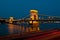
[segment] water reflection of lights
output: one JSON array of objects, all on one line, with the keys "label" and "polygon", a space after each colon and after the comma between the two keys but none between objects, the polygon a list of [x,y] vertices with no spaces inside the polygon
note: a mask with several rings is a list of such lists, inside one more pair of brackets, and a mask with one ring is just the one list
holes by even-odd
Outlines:
[{"label": "water reflection of lights", "polygon": [[9,33],[11,34],[16,33],[24,32],[28,32],[39,31],[40,30],[38,26],[38,24],[30,25],[28,28],[26,25],[26,27],[18,25],[8,24]]},{"label": "water reflection of lights", "polygon": [[20,31],[20,27],[16,25],[10,24],[8,24],[9,33],[11,34],[14,33],[18,33]]}]

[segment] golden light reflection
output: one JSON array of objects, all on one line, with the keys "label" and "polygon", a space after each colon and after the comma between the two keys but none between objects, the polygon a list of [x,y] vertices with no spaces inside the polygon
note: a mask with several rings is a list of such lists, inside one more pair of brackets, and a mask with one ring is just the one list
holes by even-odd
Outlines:
[{"label": "golden light reflection", "polygon": [[13,33],[14,29],[14,25],[12,24],[8,24],[8,29],[10,34]]},{"label": "golden light reflection", "polygon": [[25,31],[25,27],[24,26],[20,26],[11,24],[8,24],[9,33],[12,34],[13,33],[17,33],[24,32]]},{"label": "golden light reflection", "polygon": [[19,33],[21,29],[21,27],[17,25],[9,24],[8,25],[9,32],[10,34],[15,33]]},{"label": "golden light reflection", "polygon": [[26,26],[27,27],[21,26],[10,24],[8,24],[9,33],[11,34],[16,33],[27,32],[29,32],[40,31],[39,24],[34,24],[28,27]]}]

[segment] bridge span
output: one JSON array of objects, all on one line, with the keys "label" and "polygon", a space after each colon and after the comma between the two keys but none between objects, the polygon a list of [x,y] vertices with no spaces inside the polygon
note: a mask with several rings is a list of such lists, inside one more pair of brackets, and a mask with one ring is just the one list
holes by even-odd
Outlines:
[{"label": "bridge span", "polygon": [[38,14],[38,11],[36,10],[30,10],[30,14],[25,17],[21,19],[14,19],[13,17],[7,18],[9,19],[1,18],[0,19],[0,23],[12,23],[10,24],[15,23],[19,23],[26,22],[31,23],[34,22],[32,23],[37,22],[39,23],[40,22],[45,22],[50,23],[51,22],[56,23],[60,23],[60,16],[51,16],[42,14]]}]

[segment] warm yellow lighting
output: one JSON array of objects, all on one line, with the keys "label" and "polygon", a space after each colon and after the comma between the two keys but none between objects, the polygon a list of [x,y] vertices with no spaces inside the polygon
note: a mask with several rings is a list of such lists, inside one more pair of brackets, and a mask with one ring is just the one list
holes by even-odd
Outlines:
[{"label": "warm yellow lighting", "polygon": [[30,21],[30,25],[32,22],[33,21]]},{"label": "warm yellow lighting", "polygon": [[12,19],[13,19],[13,17],[9,17]]},{"label": "warm yellow lighting", "polygon": [[10,17],[9,22],[9,23],[13,23],[13,19],[14,21],[13,17]]},{"label": "warm yellow lighting", "polygon": [[10,34],[12,34],[14,32],[13,28],[14,30],[14,25],[12,24],[8,24],[8,29]]},{"label": "warm yellow lighting", "polygon": [[39,12],[36,10],[30,10],[30,12]]},{"label": "warm yellow lighting", "polygon": [[[30,18],[31,21],[29,22],[34,25],[32,25],[33,27],[34,28],[29,28],[31,32],[32,31],[39,31],[40,30],[38,24],[39,26],[39,21],[35,21],[37,20],[39,20],[38,17],[38,11],[36,10],[30,10],[30,15],[31,13]],[[32,21],[33,19],[34,21]]]},{"label": "warm yellow lighting", "polygon": [[[30,15],[31,13],[30,18],[30,19],[35,21],[33,21],[33,23],[37,23],[39,21],[36,22],[35,20],[39,20],[38,19],[38,11],[36,10],[30,10]],[[29,22],[32,23],[32,21]]]}]

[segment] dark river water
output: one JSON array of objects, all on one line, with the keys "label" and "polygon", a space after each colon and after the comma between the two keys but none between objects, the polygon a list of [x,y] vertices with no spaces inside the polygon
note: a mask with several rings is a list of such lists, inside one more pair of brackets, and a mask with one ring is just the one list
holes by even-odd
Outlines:
[{"label": "dark river water", "polygon": [[[24,24],[17,25],[13,24],[0,24],[0,36],[3,36],[16,33],[27,32],[31,31],[31,28],[36,28],[34,27],[36,26],[37,29],[40,30],[47,30],[56,29],[60,29],[60,23],[51,23],[39,24],[38,26],[35,25],[33,26],[28,24],[28,26],[26,23]],[[35,30],[36,29],[34,29],[34,30]]]}]

